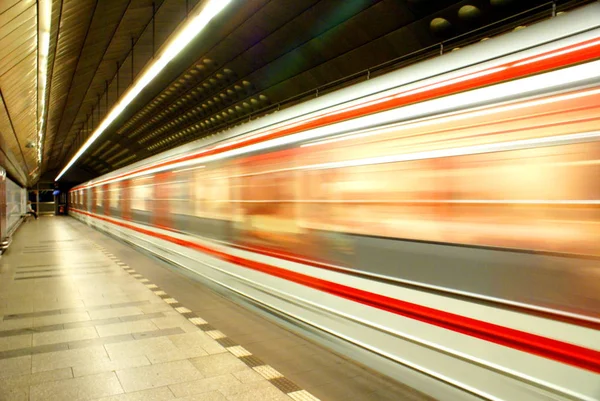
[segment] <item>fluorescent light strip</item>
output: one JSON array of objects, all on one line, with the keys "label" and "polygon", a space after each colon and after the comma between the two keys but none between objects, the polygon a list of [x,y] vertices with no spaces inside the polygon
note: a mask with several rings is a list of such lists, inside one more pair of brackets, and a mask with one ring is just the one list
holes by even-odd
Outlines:
[{"label": "fluorescent light strip", "polygon": [[[270,148],[318,139],[347,132],[354,132],[388,124],[396,123],[400,120],[408,121],[412,119],[421,118],[462,108],[474,107],[481,103],[483,98],[487,102],[501,100],[511,94],[518,94],[522,97],[526,97],[530,93],[536,93],[542,90],[549,90],[569,84],[575,85],[580,82],[600,77],[600,60],[537,75],[457,94],[409,105],[399,108],[325,126],[227,151],[218,154],[202,157],[200,156],[212,148],[204,149],[189,156],[197,155],[197,158],[154,168],[140,167],[141,171],[130,173],[124,173],[111,179],[104,178],[98,181],[104,182],[113,182],[148,175],[163,171],[190,167],[197,164],[203,164]],[[93,181],[85,187],[92,187],[96,185]]]},{"label": "fluorescent light strip", "polygon": [[231,2],[231,0],[209,0],[208,4],[194,17],[189,19],[183,27],[170,42],[164,51],[137,80],[132,87],[110,112],[93,134],[78,151],[55,179],[57,182],[81,156],[100,136],[108,127],[126,108],[153,79],[204,29],[209,22]]},{"label": "fluorescent light strip", "polygon": [[48,66],[48,60],[50,40],[50,32],[52,8],[52,0],[39,0],[38,3],[38,90],[38,106],[39,114],[37,140],[37,157],[38,165],[41,164],[43,155],[43,147],[46,107],[47,78]]}]

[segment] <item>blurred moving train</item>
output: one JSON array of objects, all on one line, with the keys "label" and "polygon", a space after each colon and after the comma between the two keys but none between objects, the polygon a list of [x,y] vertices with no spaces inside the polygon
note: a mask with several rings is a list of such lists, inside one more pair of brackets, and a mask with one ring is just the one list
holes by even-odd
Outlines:
[{"label": "blurred moving train", "polygon": [[193,276],[305,330],[337,350],[438,399],[542,400],[557,399],[600,400],[600,69],[600,2],[570,13],[341,90],[148,159],[75,187],[69,194],[72,215],[171,262]]}]

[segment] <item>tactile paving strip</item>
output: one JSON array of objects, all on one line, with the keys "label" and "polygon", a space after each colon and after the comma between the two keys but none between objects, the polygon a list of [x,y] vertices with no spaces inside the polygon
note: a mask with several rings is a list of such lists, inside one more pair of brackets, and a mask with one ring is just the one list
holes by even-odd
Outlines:
[{"label": "tactile paving strip", "polygon": [[229,352],[267,380],[273,385],[291,398],[296,401],[320,401],[320,400],[285,377],[279,372],[255,356],[249,351],[231,339],[190,310],[182,305],[174,298],[169,295],[164,291],[137,272],[105,248],[95,243],[93,243],[101,252],[133,277],[142,283],[176,311],[201,330],[215,340]]}]

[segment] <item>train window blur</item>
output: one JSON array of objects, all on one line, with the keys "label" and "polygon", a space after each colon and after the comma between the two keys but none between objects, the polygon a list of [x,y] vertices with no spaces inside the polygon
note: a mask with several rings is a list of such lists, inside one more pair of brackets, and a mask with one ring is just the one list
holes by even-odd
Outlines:
[{"label": "train window blur", "polygon": [[300,243],[306,240],[303,229],[299,225],[299,208],[298,195],[300,184],[297,179],[298,173],[293,170],[295,162],[292,152],[281,152],[274,155],[250,157],[240,162],[239,190],[239,202],[243,217],[242,227],[245,232],[245,241],[258,244],[267,243],[271,246],[290,250],[297,248]]},{"label": "train window blur", "polygon": [[120,183],[113,183],[109,185],[109,204],[111,209],[118,209],[121,201],[120,196],[120,186],[119,188]]},{"label": "train window blur", "polygon": [[534,248],[554,251],[587,252],[598,246],[593,239],[600,233],[598,226],[580,223],[598,217],[593,201],[600,196],[598,186],[590,185],[600,174],[598,160],[600,148],[599,144],[576,144],[441,158],[307,171],[305,178],[305,190],[310,202],[321,205],[310,209],[305,218],[310,228],[337,230],[350,233],[505,247]]},{"label": "train window blur", "polygon": [[150,211],[150,204],[153,197],[153,188],[154,184],[152,180],[153,177],[147,177],[139,178],[132,180],[131,185],[131,208],[136,210],[145,211]]},{"label": "train window blur", "polygon": [[210,168],[199,168],[194,171],[194,194],[195,212],[196,216],[200,217],[218,219],[231,219],[230,196],[229,180],[227,176],[227,168],[215,165]]},{"label": "train window blur", "polygon": [[98,207],[102,207],[103,195],[102,187],[95,187],[94,190],[95,206]]},{"label": "train window blur", "polygon": [[176,172],[171,175],[170,179],[167,184],[168,190],[167,190],[170,201],[170,209],[172,213],[187,215],[191,214],[190,206],[190,187],[189,182],[191,178],[190,174],[186,172]]}]

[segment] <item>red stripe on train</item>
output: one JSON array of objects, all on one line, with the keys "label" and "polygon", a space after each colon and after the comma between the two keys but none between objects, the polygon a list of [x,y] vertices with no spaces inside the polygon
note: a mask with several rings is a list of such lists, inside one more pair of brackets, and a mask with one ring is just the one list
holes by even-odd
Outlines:
[{"label": "red stripe on train", "polygon": [[419,305],[332,282],[270,265],[231,255],[213,248],[202,245],[192,241],[181,239],[96,215],[76,209],[70,209],[76,212],[147,235],[202,252],[234,264],[260,272],[372,307],[477,338],[597,373],[600,373],[600,352],[565,342],[501,326],[491,323]]},{"label": "red stripe on train", "polygon": [[[246,246],[228,243],[225,243],[227,246],[249,252],[256,253],[270,257],[280,259],[321,269],[344,274],[351,274],[366,279],[375,279],[367,273],[359,271],[349,271],[347,268],[330,264],[325,261],[319,261],[305,258],[289,253],[262,247]],[[567,316],[546,311],[537,310],[523,306],[507,304],[503,304],[500,302],[490,301],[488,302],[500,304],[503,309],[515,311],[521,313],[570,324],[595,330],[600,330],[600,323],[579,318]],[[464,295],[467,299],[473,298],[477,301],[482,301],[475,296]],[[412,286],[413,284],[406,284],[401,282],[396,284]],[[170,228],[163,228],[169,231],[178,232]],[[442,290],[432,289],[435,292],[444,292]],[[418,283],[413,286],[419,288]],[[380,279],[386,280],[385,276]],[[458,296],[464,296],[459,293]],[[426,290],[431,290],[426,287]]]}]

